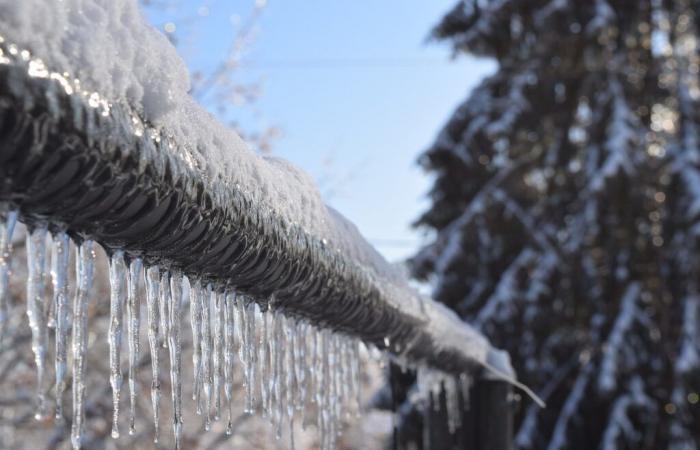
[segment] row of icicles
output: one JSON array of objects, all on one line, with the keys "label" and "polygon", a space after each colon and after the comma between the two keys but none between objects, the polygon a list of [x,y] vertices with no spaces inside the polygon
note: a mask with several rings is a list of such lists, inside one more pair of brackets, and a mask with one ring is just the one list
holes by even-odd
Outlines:
[{"label": "row of icicles", "polygon": [[[154,441],[158,442],[161,388],[159,380],[159,362],[162,348],[169,357],[174,436],[177,449],[181,447],[183,419],[182,414],[181,338],[183,317],[188,303],[192,335],[194,380],[193,397],[197,413],[203,415],[207,431],[213,421],[225,416],[228,435],[232,430],[233,371],[236,348],[241,362],[245,395],[244,413],[259,412],[271,421],[279,439],[285,420],[290,430],[290,447],[294,448],[293,430],[295,418],[301,418],[302,425],[315,420],[322,450],[335,448],[342,419],[360,411],[360,369],[359,344],[356,340],[268,310],[262,311],[257,303],[228,291],[221,291],[185,276],[153,266],[143,269],[141,259],[129,259],[120,251],[114,251],[109,261],[110,294],[109,343],[110,383],[113,395],[112,437],[119,437],[118,422],[122,382],[121,353],[124,325],[128,349],[129,432],[133,434],[135,429],[136,380],[140,350],[139,333],[141,325],[139,284],[145,279],[146,322],[152,369],[151,399],[155,429]],[[44,388],[50,329],[55,333],[55,415],[62,418],[62,400],[65,391],[70,336],[72,359],[72,413],[71,442],[75,449],[80,448],[84,431],[86,358],[88,343],[88,308],[95,267],[94,243],[89,240],[76,243],[76,276],[74,294],[69,300],[69,257],[72,240],[63,232],[49,234],[46,227],[36,227],[27,233],[27,296],[26,303],[37,375],[37,419],[46,417],[50,408]],[[8,313],[9,265],[17,213],[11,210],[0,217],[0,333],[5,325]],[[45,284],[47,256],[50,256],[50,276],[54,294],[47,297]],[[309,417],[310,404],[315,404],[316,417]]]}]

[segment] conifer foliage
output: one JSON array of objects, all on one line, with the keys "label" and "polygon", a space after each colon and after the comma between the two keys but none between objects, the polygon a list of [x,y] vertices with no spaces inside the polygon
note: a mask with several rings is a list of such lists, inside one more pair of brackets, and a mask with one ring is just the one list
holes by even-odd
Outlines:
[{"label": "conifer foliage", "polygon": [[434,282],[436,298],[454,309],[465,320],[478,326],[498,347],[508,350],[520,379],[547,400],[546,410],[525,401],[516,418],[515,449],[696,449],[700,444],[700,310],[700,75],[700,0],[462,0],[438,23],[433,36],[448,41],[456,52],[496,58],[498,71],[483,81],[454,113],[434,143],[420,158],[421,165],[436,178],[430,194],[432,204],[416,224],[434,232],[434,239],[411,261],[416,276]]}]

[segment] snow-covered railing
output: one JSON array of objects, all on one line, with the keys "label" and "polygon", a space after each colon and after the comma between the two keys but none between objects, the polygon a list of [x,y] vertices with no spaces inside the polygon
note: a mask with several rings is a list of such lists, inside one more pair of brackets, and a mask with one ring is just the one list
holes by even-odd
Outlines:
[{"label": "snow-covered railing", "polygon": [[[54,38],[28,33],[22,18],[3,24],[16,33],[19,45],[0,36],[0,285],[0,323],[6,320],[8,265],[13,224],[17,219],[29,226],[27,304],[40,387],[38,416],[49,410],[41,388],[48,356],[47,315],[51,312],[55,336],[56,408],[60,415],[68,358],[68,333],[72,330],[73,445],[79,448],[82,434],[87,313],[94,268],[93,242],[99,242],[110,256],[111,310],[109,337],[115,411],[113,435],[118,435],[117,423],[121,381],[120,359],[122,316],[126,315],[132,426],[140,327],[138,287],[144,277],[148,315],[147,324],[154,376],[152,398],[156,423],[159,409],[158,356],[161,342],[169,348],[175,433],[178,443],[182,424],[180,339],[185,307],[189,303],[193,338],[196,404],[215,416],[222,414],[221,391],[230,403],[233,351],[238,345],[244,368],[247,413],[259,408],[280,428],[284,416],[292,426],[295,414],[307,401],[316,403],[323,448],[333,448],[343,404],[352,404],[358,393],[358,340],[384,351],[403,364],[437,371],[433,378],[457,396],[457,381],[477,375],[485,368],[498,377],[512,380],[513,374],[505,356],[448,309],[410,289],[402,274],[381,258],[346,220],[323,204],[306,176],[282,161],[262,159],[243,148],[238,137],[214,121],[191,101],[169,71],[178,65],[161,57],[163,43],[137,27],[120,33],[118,45],[150,45],[158,66],[146,58],[141,67],[130,58],[138,81],[130,80],[129,66],[100,55],[107,63],[93,67],[89,57],[96,54],[89,41],[76,43],[83,48],[54,57],[52,47],[77,36],[63,36],[59,13]],[[51,301],[45,301],[42,271],[48,253],[45,246],[50,231],[53,291]],[[71,239],[77,246],[76,295],[68,299],[68,252]],[[107,54],[117,36],[82,36],[103,43]],[[112,82],[91,81],[91,72],[103,73],[105,66]],[[54,70],[50,63],[80,71],[81,81],[75,73]],[[97,17],[100,11],[85,1],[86,10]],[[42,58],[30,52],[33,44]]]}]

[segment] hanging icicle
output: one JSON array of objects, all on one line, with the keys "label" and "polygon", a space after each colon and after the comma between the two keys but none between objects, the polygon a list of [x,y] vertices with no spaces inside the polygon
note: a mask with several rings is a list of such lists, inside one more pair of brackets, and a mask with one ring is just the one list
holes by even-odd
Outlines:
[{"label": "hanging icicle", "polygon": [[130,407],[129,414],[129,435],[135,434],[135,414],[137,390],[137,382],[138,362],[140,351],[140,340],[139,336],[140,328],[140,306],[137,295],[138,287],[142,269],[142,262],[138,257],[130,261],[127,282],[127,313],[129,360],[129,370],[128,374],[129,378]]},{"label": "hanging icicle", "polygon": [[123,317],[123,308],[126,290],[125,287],[127,268],[122,251],[117,251],[112,254],[109,262],[110,294],[110,322],[108,336],[108,340],[110,351],[110,380],[113,396],[113,417],[111,434],[113,438],[119,438],[119,430],[118,426],[120,395],[122,383],[121,360],[122,327]]},{"label": "hanging icicle", "polygon": [[88,302],[93,279],[95,254],[92,241],[86,240],[80,244],[76,261],[77,290],[73,301],[73,325],[72,340],[73,362],[73,382],[72,386],[73,408],[71,435],[71,442],[75,450],[80,448],[83,434],[85,414],[84,410],[86,357],[88,333],[87,325],[88,313]]},{"label": "hanging icicle", "polygon": [[4,335],[9,309],[8,301],[9,297],[9,281],[10,263],[12,252],[12,238],[17,219],[17,211],[11,210],[0,214],[0,338]]},{"label": "hanging icicle", "polygon": [[209,283],[202,298],[201,310],[202,314],[202,338],[201,342],[202,352],[202,381],[205,398],[205,430],[209,430],[211,421],[212,379],[212,349],[211,326],[211,317],[210,319],[212,287]]},{"label": "hanging icicle", "polygon": [[167,348],[168,342],[167,343],[168,327],[168,315],[169,317],[168,309],[170,304],[171,298],[170,276],[170,272],[166,270],[162,272],[161,276],[160,285],[159,308],[161,343],[163,348]]},{"label": "hanging icicle", "polygon": [[159,341],[160,337],[159,332],[159,309],[160,287],[160,272],[158,266],[152,266],[147,269],[146,274],[146,291],[147,305],[148,335],[151,358],[152,373],[151,394],[151,399],[153,411],[154,431],[154,442],[158,443],[159,437],[160,397],[160,387],[159,356],[160,348]]},{"label": "hanging icicle", "polygon": [[201,309],[202,297],[202,289],[200,280],[195,280],[191,287],[190,300],[190,318],[192,334],[192,341],[193,381],[193,400],[195,404],[197,414],[201,414],[201,403],[200,395],[202,383],[201,382],[201,345],[202,323],[202,313]]},{"label": "hanging icicle", "polygon": [[32,349],[36,366],[37,380],[37,404],[35,416],[37,420],[43,419],[46,414],[45,395],[44,391],[45,381],[44,383],[46,357],[48,342],[48,334],[44,306],[45,302],[45,280],[46,244],[47,231],[46,227],[39,227],[31,231],[27,236],[26,242],[28,271],[27,280],[27,314],[32,336]]},{"label": "hanging icicle", "polygon": [[227,420],[226,434],[229,435],[232,433],[233,421],[233,413],[232,409],[233,399],[233,377],[235,353],[234,352],[234,308],[235,298],[233,293],[228,292],[225,294],[224,317],[224,390],[227,404],[228,422]]},{"label": "hanging icicle", "polygon": [[221,394],[223,370],[223,354],[224,336],[223,331],[224,325],[223,306],[223,294],[218,292],[212,292],[212,320],[214,329],[213,344],[213,396],[214,420],[218,420],[220,416],[221,404]]},{"label": "hanging icicle", "polygon": [[269,348],[270,344],[270,315],[269,308],[260,312],[260,320],[259,318],[260,328],[259,350],[258,357],[260,380],[261,414],[263,418],[268,418],[270,411],[269,405],[270,395],[270,382],[269,384],[270,370]]},{"label": "hanging icicle", "polygon": [[69,323],[68,286],[67,282],[70,251],[70,241],[67,234],[62,231],[53,236],[52,243],[52,250],[51,273],[53,289],[53,300],[55,304],[55,317],[56,321],[55,332],[55,400],[56,406],[55,415],[58,420],[63,417],[62,399],[65,388],[65,379],[67,368],[67,352]]},{"label": "hanging icicle", "polygon": [[249,381],[248,385],[249,387],[246,392],[247,411],[252,414],[255,413],[256,405],[256,380],[257,382],[256,372],[258,348],[257,344],[258,342],[256,331],[257,303],[250,301],[245,305],[246,325],[247,336],[246,341],[247,346],[246,353],[247,363],[246,367],[247,373],[246,377]]},{"label": "hanging icicle", "polygon": [[289,427],[290,441],[290,448],[294,450],[294,425],[295,403],[295,394],[298,389],[296,381],[295,356],[293,344],[295,337],[295,332],[294,319],[288,317],[284,321],[284,333],[286,341],[286,348],[284,366],[285,375],[286,405],[286,414]]},{"label": "hanging icicle", "polygon": [[175,439],[175,448],[179,450],[181,447],[183,418],[182,417],[182,397],[181,393],[182,389],[181,374],[181,338],[180,334],[181,326],[181,306],[183,295],[183,286],[182,275],[178,273],[173,273],[171,280],[171,288],[172,300],[168,311],[169,315],[167,319],[168,324],[167,331],[167,337],[170,362],[170,369],[171,387],[173,411],[173,427]]}]

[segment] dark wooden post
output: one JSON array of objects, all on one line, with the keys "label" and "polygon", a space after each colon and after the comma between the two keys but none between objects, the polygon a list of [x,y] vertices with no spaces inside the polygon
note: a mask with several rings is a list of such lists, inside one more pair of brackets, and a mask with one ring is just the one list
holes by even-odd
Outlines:
[{"label": "dark wooden post", "polygon": [[512,387],[505,381],[483,378],[475,382],[471,390],[470,403],[470,410],[467,415],[473,423],[473,427],[471,431],[475,433],[474,439],[470,440],[475,450],[507,450],[511,448],[513,436],[513,416]]}]

